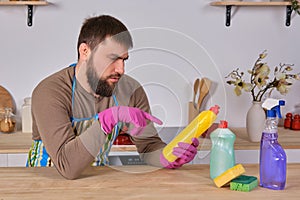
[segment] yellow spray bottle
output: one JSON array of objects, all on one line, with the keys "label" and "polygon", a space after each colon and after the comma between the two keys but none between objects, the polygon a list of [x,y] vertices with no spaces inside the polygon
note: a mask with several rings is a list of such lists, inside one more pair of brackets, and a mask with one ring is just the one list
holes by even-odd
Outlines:
[{"label": "yellow spray bottle", "polygon": [[164,157],[170,162],[174,162],[177,158],[172,152],[174,147],[177,147],[179,142],[183,142],[187,143],[192,144],[192,138],[199,138],[213,123],[217,117],[217,115],[219,111],[219,107],[220,106],[216,105],[215,106],[210,108],[209,110],[203,111],[184,129],[164,148],[162,154],[163,152]]}]

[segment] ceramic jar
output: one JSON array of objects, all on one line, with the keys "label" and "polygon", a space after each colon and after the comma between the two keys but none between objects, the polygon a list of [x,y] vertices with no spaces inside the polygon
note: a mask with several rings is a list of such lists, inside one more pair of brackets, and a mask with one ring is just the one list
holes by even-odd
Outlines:
[{"label": "ceramic jar", "polygon": [[246,127],[248,136],[250,141],[253,142],[260,142],[262,134],[263,129],[264,131],[265,121],[266,117],[264,109],[262,107],[262,102],[254,101],[253,101],[251,106],[247,113],[246,120]]},{"label": "ceramic jar", "polygon": [[22,132],[25,133],[32,133],[32,122],[31,105],[31,99],[32,98],[28,97],[24,99],[24,104],[22,106]]}]

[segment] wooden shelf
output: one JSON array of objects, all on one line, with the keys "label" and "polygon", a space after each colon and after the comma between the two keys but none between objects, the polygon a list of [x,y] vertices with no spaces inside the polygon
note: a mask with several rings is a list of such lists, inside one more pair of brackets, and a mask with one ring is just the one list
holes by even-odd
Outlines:
[{"label": "wooden shelf", "polygon": [[284,6],[291,5],[291,2],[285,1],[287,2],[258,2],[236,1],[217,1],[215,2],[211,2],[211,4],[209,5],[216,6],[224,6],[228,5],[237,6]]},{"label": "wooden shelf", "polygon": [[50,4],[46,1],[42,0],[38,1],[12,1],[0,2],[0,6],[27,6],[27,24],[28,26],[32,26],[33,22],[33,6],[44,6]]},{"label": "wooden shelf", "polygon": [[292,3],[288,1],[280,2],[259,2],[241,1],[217,1],[209,3],[212,6],[225,6],[226,8],[226,21],[225,25],[228,26],[230,26],[231,16],[231,10],[232,6],[262,6],[266,7],[273,6],[286,6],[286,26],[290,26],[291,16],[292,10],[292,6],[291,8]]},{"label": "wooden shelf", "polygon": [[39,6],[46,5],[50,4],[46,1],[10,1],[6,2],[0,2],[0,6],[7,6],[22,5],[32,5]]}]

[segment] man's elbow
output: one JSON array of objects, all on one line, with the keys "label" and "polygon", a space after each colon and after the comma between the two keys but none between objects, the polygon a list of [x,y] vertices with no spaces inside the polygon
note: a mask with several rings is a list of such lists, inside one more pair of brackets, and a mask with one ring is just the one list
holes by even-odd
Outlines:
[{"label": "man's elbow", "polygon": [[56,167],[56,168],[60,175],[64,177],[65,179],[72,180],[79,178],[83,171],[84,171],[85,167],[82,166],[78,168],[72,167],[64,167],[64,165],[60,165],[62,166]]},{"label": "man's elbow", "polygon": [[79,178],[81,174],[79,173],[80,174],[76,173],[60,173],[64,178],[70,180],[74,180]]}]

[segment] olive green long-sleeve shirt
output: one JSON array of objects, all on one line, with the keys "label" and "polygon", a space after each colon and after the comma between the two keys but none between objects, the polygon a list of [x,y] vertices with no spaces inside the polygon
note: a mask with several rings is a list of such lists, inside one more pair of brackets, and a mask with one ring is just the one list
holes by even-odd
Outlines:
[{"label": "olive green long-sleeve shirt", "polygon": [[[91,164],[104,143],[107,136],[102,131],[98,120],[94,121],[92,125],[78,136],[76,136],[72,128],[70,119],[72,116],[78,118],[92,117],[97,113],[115,105],[112,97],[102,97],[96,98],[81,87],[77,80],[76,84],[73,109],[72,108],[72,84],[74,76],[74,67],[68,67],[48,77],[39,83],[33,92],[32,97],[33,132],[32,137],[33,140],[42,140],[51,159],[57,169],[61,175],[69,179],[77,178],[85,168]],[[123,75],[119,81],[115,89],[115,94],[119,105],[135,107],[150,113],[150,106],[145,92],[139,83],[127,75]],[[159,160],[159,156],[165,144],[158,135],[153,123],[149,123],[141,136],[131,137],[131,138],[145,162],[152,165],[161,167]]]}]

